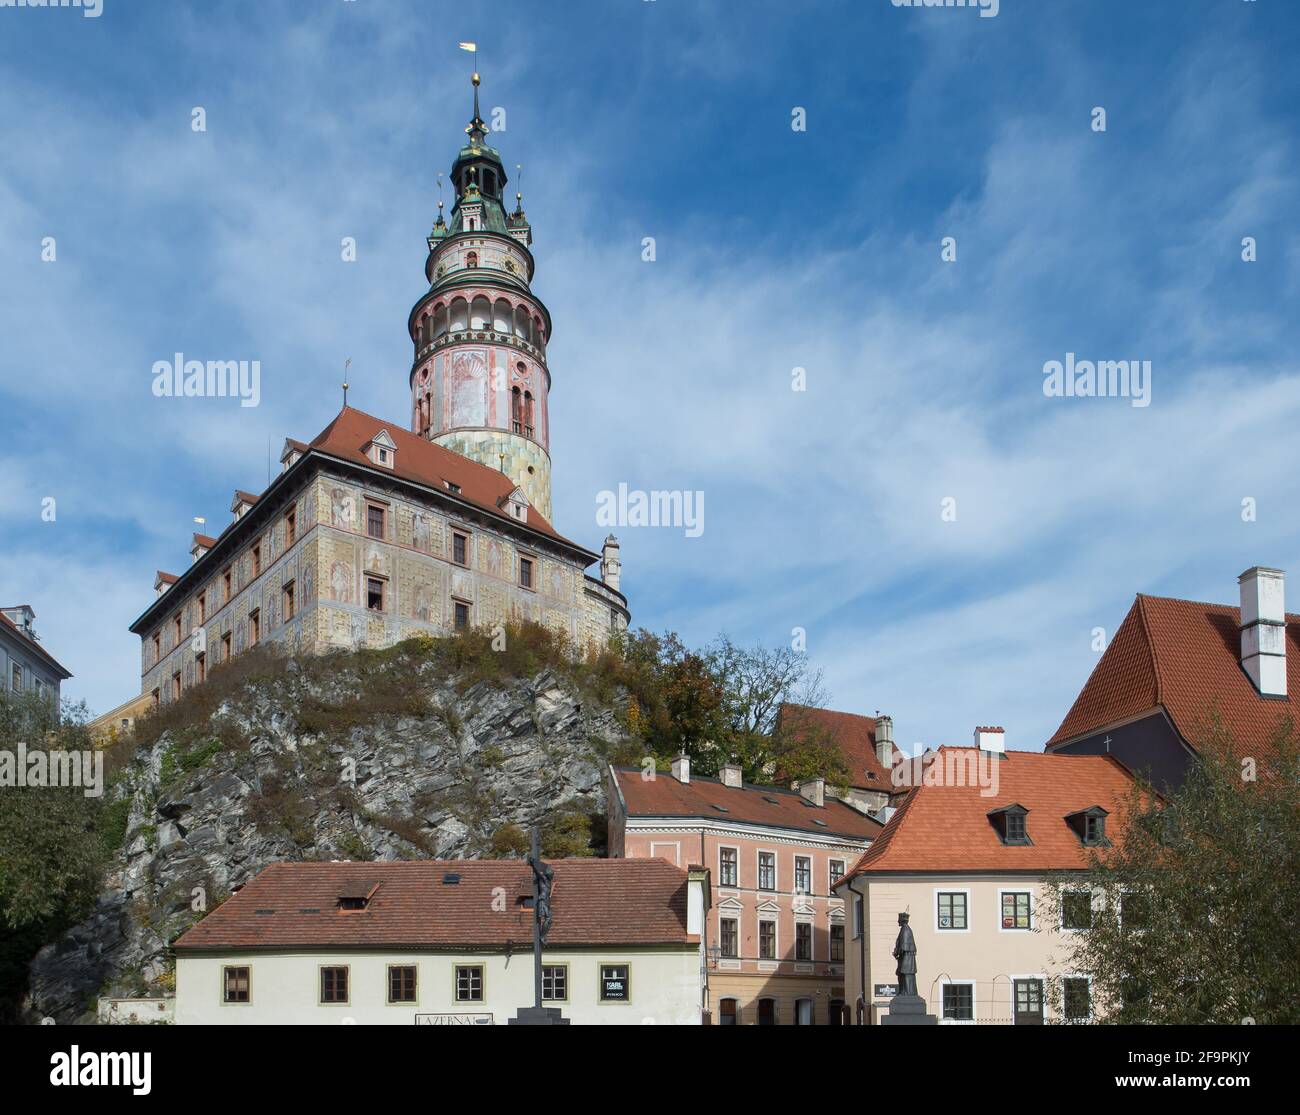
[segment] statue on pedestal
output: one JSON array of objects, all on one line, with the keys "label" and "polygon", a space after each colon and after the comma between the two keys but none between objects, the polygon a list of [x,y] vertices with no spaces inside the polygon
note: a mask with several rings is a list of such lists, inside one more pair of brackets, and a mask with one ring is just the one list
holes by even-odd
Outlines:
[{"label": "statue on pedestal", "polygon": [[898,923],[900,928],[892,954],[897,961],[896,973],[897,977],[897,995],[917,996],[916,977],[916,946],[913,934],[909,924],[909,914],[905,912],[898,915]]}]

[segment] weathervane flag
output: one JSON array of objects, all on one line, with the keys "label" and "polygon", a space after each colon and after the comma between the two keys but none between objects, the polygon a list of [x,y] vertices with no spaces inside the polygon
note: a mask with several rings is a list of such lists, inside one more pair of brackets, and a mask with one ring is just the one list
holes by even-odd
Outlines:
[{"label": "weathervane flag", "polygon": [[477,48],[476,42],[461,42],[458,44],[460,49],[475,52]]}]

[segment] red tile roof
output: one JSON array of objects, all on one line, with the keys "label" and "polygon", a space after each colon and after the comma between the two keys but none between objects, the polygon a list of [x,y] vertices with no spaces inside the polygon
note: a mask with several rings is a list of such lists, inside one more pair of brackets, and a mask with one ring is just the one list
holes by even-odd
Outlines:
[{"label": "red tile roof", "polygon": [[685,785],[669,774],[658,774],[653,781],[642,779],[641,768],[612,768],[625,803],[628,817],[699,817],[725,823],[750,824],[866,840],[873,839],[882,828],[880,824],[840,801],[827,797],[822,807],[815,806],[796,792],[774,787],[745,784],[740,787],[725,786],[718,779],[693,776]]},{"label": "red tile roof", "polygon": [[[531,949],[534,915],[518,901],[532,893],[532,870],[521,860],[474,861],[288,862],[273,863],[175,942],[176,951],[274,948],[501,948],[510,943],[519,950]],[[573,859],[549,861],[554,870],[549,947],[695,945],[700,938],[687,932],[687,872],[659,859]],[[365,911],[340,912],[339,897],[374,890]],[[493,910],[495,888],[505,888],[504,910]],[[458,885],[444,884],[447,873],[460,876]]]},{"label": "red tile roof", "polygon": [[[31,651],[40,659],[57,671],[63,680],[71,678],[72,674],[37,642],[29,637],[15,624],[0,611],[0,624],[11,629],[18,638],[22,640],[21,646]],[[9,679],[0,679],[0,683],[7,685]]]},{"label": "red tile roof", "polygon": [[[367,446],[381,430],[386,430],[396,446],[393,474],[448,494],[447,481],[459,487],[457,495],[495,516],[513,523],[518,521],[501,509],[501,505],[517,486],[504,474],[409,432],[400,426],[350,408],[344,408],[311,444],[310,448],[361,465],[376,467],[366,453]],[[529,506],[525,524],[532,529],[573,546],[577,545],[559,534],[536,508]]]},{"label": "red tile roof", "polygon": [[1216,708],[1240,752],[1262,757],[1280,718],[1300,713],[1300,616],[1286,616],[1288,698],[1263,698],[1240,666],[1239,608],[1170,598],[1139,595],[1057,731],[1047,743],[1049,748],[1163,706],[1180,734],[1194,748],[1204,744],[1203,730]]},{"label": "red tile roof", "polygon": [[[920,785],[911,790],[879,836],[848,873],[848,877],[879,872],[928,873],[1046,871],[1086,868],[1089,854],[1065,816],[1097,805],[1108,811],[1107,837],[1113,839],[1124,830],[1125,808],[1122,801],[1134,784],[1131,772],[1111,756],[1059,755],[1012,751],[1004,759],[991,758],[997,769],[997,791],[985,798],[979,785]],[[1026,826],[1032,845],[1004,845],[987,816],[990,811],[1016,802],[1027,809]],[[934,754],[966,762],[977,753],[972,748],[942,748]]]},{"label": "red tile roof", "polygon": [[174,584],[179,580],[179,576],[159,570],[157,571],[156,580],[168,584]]},{"label": "red tile roof", "polygon": [[211,549],[216,543],[216,539],[211,537],[197,532],[193,534],[193,545],[200,546],[205,549]]},{"label": "red tile roof", "polygon": [[[876,750],[876,719],[872,717],[788,703],[783,703],[778,715],[778,724],[798,731],[800,724],[806,724],[815,731],[825,732],[838,746],[842,757],[850,773],[850,785],[859,788],[891,792],[890,772],[879,761]],[[896,747],[891,754],[899,754]]]}]

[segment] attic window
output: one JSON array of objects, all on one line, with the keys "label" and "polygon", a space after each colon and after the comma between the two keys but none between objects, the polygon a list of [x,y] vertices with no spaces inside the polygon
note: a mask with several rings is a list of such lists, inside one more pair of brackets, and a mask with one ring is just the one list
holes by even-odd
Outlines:
[{"label": "attic window", "polygon": [[370,443],[368,449],[368,456],[373,463],[381,467],[391,469],[395,462],[395,445],[386,430],[381,430]]},{"label": "attic window", "polygon": [[820,818],[813,818],[813,823],[822,827],[828,827],[827,822]]},{"label": "attic window", "polygon": [[367,907],[368,901],[366,897],[347,896],[349,897],[341,897],[339,901],[339,908],[342,910],[363,910]]},{"label": "attic window", "polygon": [[265,916],[274,914],[275,910],[270,908],[263,908],[259,909],[255,909],[254,913],[258,916]]},{"label": "attic window", "polygon": [[449,481],[444,481],[447,488],[452,494],[461,494],[461,485]]},{"label": "attic window", "polygon": [[728,813],[729,809],[726,807],[715,803],[711,803],[712,808],[720,812],[724,813]]},{"label": "attic window", "polygon": [[1092,847],[1104,847],[1110,844],[1106,834],[1106,823],[1107,811],[1099,806],[1094,806],[1069,815],[1065,819],[1079,838],[1082,845]]},{"label": "attic window", "polygon": [[768,796],[764,796],[763,800],[767,802],[775,805],[779,805],[780,801],[773,797]]},{"label": "attic window", "polygon": [[1013,804],[991,811],[988,815],[990,822],[998,833],[999,837],[1004,845],[1031,845],[1032,843],[1028,835],[1026,819],[1028,810],[1018,804]]},{"label": "attic window", "polygon": [[446,872],[443,877],[442,880],[443,885],[458,885],[461,878],[459,874],[454,872]]},{"label": "attic window", "polygon": [[366,910],[370,900],[378,889],[378,885],[367,882],[353,884],[346,884],[339,892],[339,911],[353,912]]}]

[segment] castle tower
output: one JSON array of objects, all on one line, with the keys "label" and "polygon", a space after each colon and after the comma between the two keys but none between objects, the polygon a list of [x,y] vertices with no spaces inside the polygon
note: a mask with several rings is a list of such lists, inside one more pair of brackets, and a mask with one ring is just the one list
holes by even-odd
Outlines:
[{"label": "castle tower", "polygon": [[444,221],[441,200],[437,220],[428,238],[429,252],[425,267],[429,290],[415,303],[408,324],[415,352],[410,378],[413,432],[508,475],[548,522],[552,516],[550,479],[547,344],[552,326],[548,310],[529,290],[534,268],[531,231],[518,192],[514,210],[507,213],[503,200],[507,177],[499,152],[486,143],[488,129],[479,112],[479,73],[473,73],[474,109],[466,145],[460,151],[450,172],[455,195],[450,221]]}]

